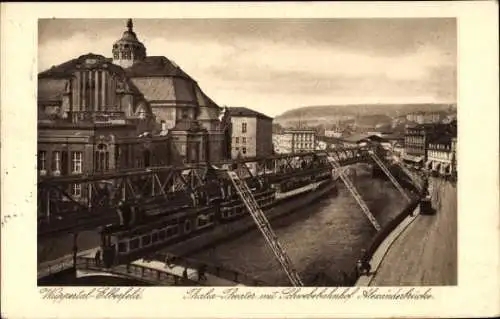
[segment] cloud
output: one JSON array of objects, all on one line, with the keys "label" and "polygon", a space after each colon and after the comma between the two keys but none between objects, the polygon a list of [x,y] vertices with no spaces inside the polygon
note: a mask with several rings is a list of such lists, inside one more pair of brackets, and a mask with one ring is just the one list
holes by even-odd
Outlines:
[{"label": "cloud", "polygon": [[[148,55],[163,55],[174,61],[197,81],[203,90],[220,105],[245,105],[267,114],[274,115],[301,105],[375,103],[452,102],[456,100],[456,52],[452,49],[455,41],[443,37],[444,31],[425,34],[407,28],[409,39],[404,41],[403,32],[394,31],[394,40],[387,33],[395,27],[383,27],[375,34],[368,24],[354,28],[355,22],[349,22],[354,31],[332,32],[331,36],[317,25],[311,28],[316,32],[312,40],[307,38],[307,29],[304,23],[296,23],[294,28],[282,29],[279,24],[267,27],[261,24],[252,30],[252,24],[241,25],[233,30],[206,21],[186,25],[175,34],[174,23],[161,23],[162,28],[152,22],[141,29],[143,22],[139,21],[136,28],[139,38],[146,46]],[[89,52],[111,56],[111,45],[120,37],[123,27],[112,28],[113,32],[98,32],[87,25],[82,32],[73,26],[70,32],[51,37],[46,30],[39,46],[39,71]],[[370,42],[368,34],[377,35],[378,40]],[[360,31],[361,44],[352,34]],[[375,50],[378,44],[384,47]],[[399,42],[402,49],[397,51]],[[234,21],[228,24],[236,26]]]}]

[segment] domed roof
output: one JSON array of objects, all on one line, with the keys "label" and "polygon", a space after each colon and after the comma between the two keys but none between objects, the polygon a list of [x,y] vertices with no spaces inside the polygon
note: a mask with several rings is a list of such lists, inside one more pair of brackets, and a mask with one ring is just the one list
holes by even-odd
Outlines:
[{"label": "domed roof", "polygon": [[124,42],[139,42],[135,33],[136,32],[125,31],[122,36],[123,37],[115,42],[115,43]]},{"label": "domed roof", "polygon": [[128,19],[127,24],[127,30],[123,32],[122,36],[119,40],[115,41],[114,46],[121,44],[130,44],[144,48],[144,45],[138,39],[136,34],[133,30],[133,23],[131,19]]}]

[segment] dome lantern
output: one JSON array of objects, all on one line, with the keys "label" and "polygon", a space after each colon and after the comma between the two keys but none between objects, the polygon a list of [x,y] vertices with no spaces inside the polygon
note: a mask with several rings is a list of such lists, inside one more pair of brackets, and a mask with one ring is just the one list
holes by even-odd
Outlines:
[{"label": "dome lantern", "polygon": [[118,65],[124,68],[130,67],[137,61],[143,60],[146,56],[146,49],[144,45],[139,41],[133,29],[133,24],[132,19],[128,19],[126,24],[127,30],[123,34],[121,38],[113,44],[112,52],[113,56],[113,63]]}]

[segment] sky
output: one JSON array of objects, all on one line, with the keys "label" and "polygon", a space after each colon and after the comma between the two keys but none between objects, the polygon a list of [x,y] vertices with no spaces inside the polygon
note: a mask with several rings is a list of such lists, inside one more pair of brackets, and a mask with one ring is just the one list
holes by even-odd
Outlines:
[{"label": "sky", "polygon": [[[337,19],[134,19],[134,30],[150,56],[167,56],[197,81],[203,91],[221,106],[245,106],[275,117],[288,110],[303,106],[342,104],[409,103],[456,103],[457,48],[456,21],[450,18],[382,19]],[[39,72],[87,53],[93,53],[111,57],[112,44],[122,36],[127,18],[121,19],[52,19],[39,21],[38,42],[38,68]]]}]

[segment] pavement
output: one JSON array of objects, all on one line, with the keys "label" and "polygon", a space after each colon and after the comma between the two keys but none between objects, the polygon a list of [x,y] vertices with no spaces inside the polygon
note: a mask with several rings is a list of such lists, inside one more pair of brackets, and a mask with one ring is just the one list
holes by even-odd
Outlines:
[{"label": "pavement", "polygon": [[356,283],[356,286],[369,286],[373,279],[375,275],[378,271],[384,259],[392,246],[409,226],[418,218],[419,210],[418,206],[414,211],[412,217],[411,215],[404,219],[386,238],[380,245],[373,255],[370,261],[370,264],[372,268],[371,273],[367,276],[361,276]]},{"label": "pavement", "polygon": [[393,231],[377,250],[372,260],[372,275],[364,276],[359,279],[357,285],[362,286],[444,286],[457,284],[457,199],[456,186],[439,178],[431,178],[431,184],[432,203],[436,211],[436,215],[416,215],[412,221],[408,218]]}]

